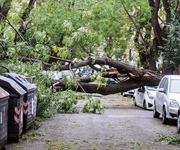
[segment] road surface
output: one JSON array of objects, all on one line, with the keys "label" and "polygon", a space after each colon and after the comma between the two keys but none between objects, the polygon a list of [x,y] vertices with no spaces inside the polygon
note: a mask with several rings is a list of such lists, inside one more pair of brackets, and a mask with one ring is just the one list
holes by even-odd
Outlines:
[{"label": "road surface", "polygon": [[104,101],[109,107],[105,110],[104,114],[90,114],[86,113],[72,114],[57,114],[53,117],[44,122],[41,127],[37,130],[30,130],[25,134],[22,137],[19,143],[11,144],[6,145],[6,150],[179,150],[180,147],[176,146],[168,145],[165,143],[156,141],[160,135],[178,135],[175,125],[162,125],[161,120],[153,118],[153,112],[151,111],[144,110],[138,107],[133,106],[132,99],[125,98],[119,95],[110,95],[105,97],[101,97]]}]

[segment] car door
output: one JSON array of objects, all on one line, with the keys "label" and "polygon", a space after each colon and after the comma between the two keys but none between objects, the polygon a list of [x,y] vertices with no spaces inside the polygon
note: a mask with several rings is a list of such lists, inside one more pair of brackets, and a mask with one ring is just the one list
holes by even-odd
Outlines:
[{"label": "car door", "polygon": [[169,108],[168,104],[169,106],[168,102],[169,104],[168,99],[168,95],[167,97],[168,89],[168,78],[166,78],[164,83],[164,87],[162,88],[164,88],[164,92],[162,92],[161,102],[162,106],[161,104],[161,109],[163,109],[163,105],[165,105],[167,110],[165,111],[168,112],[169,112]]},{"label": "car door", "polygon": [[155,102],[156,100],[156,107],[157,111],[161,113],[162,115],[162,110],[163,104],[165,100],[165,90],[167,90],[168,79],[167,78],[163,78],[159,85],[159,86],[157,90],[156,97]]},{"label": "car door", "polygon": [[164,77],[160,82],[159,84],[156,92],[155,103],[156,110],[159,112],[161,112],[160,101],[161,94],[160,90],[163,86],[165,79],[164,81]]},{"label": "car door", "polygon": [[139,89],[138,87],[137,94],[137,100],[140,105],[143,106],[144,95],[145,89],[144,87],[140,87]]}]

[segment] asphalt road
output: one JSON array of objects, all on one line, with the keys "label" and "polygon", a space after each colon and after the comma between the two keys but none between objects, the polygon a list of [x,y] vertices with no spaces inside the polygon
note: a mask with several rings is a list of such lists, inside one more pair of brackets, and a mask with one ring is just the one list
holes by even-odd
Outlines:
[{"label": "asphalt road", "polygon": [[133,106],[132,100],[125,99],[118,95],[110,95],[102,98],[109,107],[105,110],[104,114],[88,114],[84,113],[74,114],[57,114],[53,117],[44,122],[41,127],[37,130],[30,130],[25,134],[23,135],[21,140],[19,143],[11,144],[6,145],[6,150],[179,150],[180,147],[176,146],[168,145],[163,142],[158,142],[156,141],[160,135],[178,135],[175,125],[162,125],[161,120],[153,118],[152,111],[147,111],[137,107]]}]

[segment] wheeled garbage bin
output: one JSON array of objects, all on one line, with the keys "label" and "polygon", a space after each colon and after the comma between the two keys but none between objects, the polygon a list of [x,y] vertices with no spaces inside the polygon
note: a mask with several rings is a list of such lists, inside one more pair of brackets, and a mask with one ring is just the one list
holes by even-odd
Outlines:
[{"label": "wheeled garbage bin", "polygon": [[10,95],[8,102],[8,140],[9,142],[13,141],[14,142],[18,142],[21,135],[23,131],[23,102],[24,96],[26,93],[26,91],[14,81],[13,80],[8,78],[1,75],[0,76],[0,87],[1,87],[9,93]]},{"label": "wheeled garbage bin", "polygon": [[24,132],[32,125],[34,120],[35,120],[36,114],[37,97],[37,86],[36,88],[35,84],[32,84],[26,80],[24,76],[14,73],[4,73],[3,75],[13,80],[19,85],[27,92],[24,97],[23,106],[23,130]]},{"label": "wheeled garbage bin", "polygon": [[7,128],[8,122],[8,102],[9,96],[10,96],[8,92],[7,92],[2,88],[0,86],[0,149],[2,149],[7,143],[7,136],[8,138],[7,134],[8,136],[7,132],[8,133],[7,129],[9,128]]},{"label": "wheeled garbage bin", "polygon": [[34,84],[35,78],[34,76],[29,77],[23,76],[29,83]]}]

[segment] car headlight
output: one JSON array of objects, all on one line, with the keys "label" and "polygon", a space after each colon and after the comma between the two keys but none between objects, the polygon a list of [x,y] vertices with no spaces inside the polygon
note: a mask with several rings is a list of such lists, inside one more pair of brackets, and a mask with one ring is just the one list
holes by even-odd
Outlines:
[{"label": "car headlight", "polygon": [[172,99],[171,98],[169,105],[171,107],[178,108],[179,106],[177,101]]},{"label": "car headlight", "polygon": [[147,93],[147,94],[150,99],[154,99],[154,97],[152,93],[148,92]]}]

